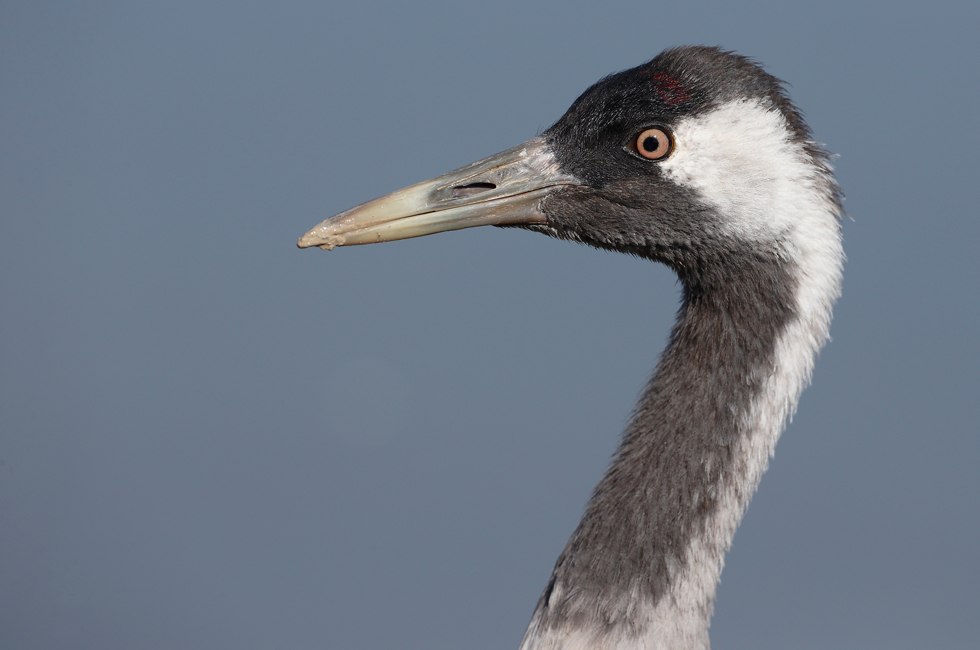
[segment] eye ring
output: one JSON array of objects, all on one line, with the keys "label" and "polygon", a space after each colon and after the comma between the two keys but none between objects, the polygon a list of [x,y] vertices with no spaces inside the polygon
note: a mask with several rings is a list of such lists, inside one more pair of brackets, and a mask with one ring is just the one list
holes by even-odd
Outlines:
[{"label": "eye ring", "polygon": [[673,136],[666,127],[656,126],[642,128],[631,140],[629,150],[633,153],[646,160],[657,161],[665,159],[672,153],[674,146]]}]

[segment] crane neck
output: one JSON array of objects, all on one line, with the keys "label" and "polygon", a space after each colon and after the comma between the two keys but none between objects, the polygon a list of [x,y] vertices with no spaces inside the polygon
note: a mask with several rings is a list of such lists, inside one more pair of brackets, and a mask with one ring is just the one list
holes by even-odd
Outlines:
[{"label": "crane neck", "polygon": [[608,470],[596,488],[582,520],[560,556],[523,641],[521,650],[709,649],[708,631],[717,582],[738,524],[772,456],[775,444],[811,375],[815,355],[827,337],[832,305],[839,292],[842,252],[835,218],[823,242],[805,241],[788,251],[748,245],[741,252],[728,252],[723,264],[679,273],[684,286],[683,302],[670,341],[632,416]]}]

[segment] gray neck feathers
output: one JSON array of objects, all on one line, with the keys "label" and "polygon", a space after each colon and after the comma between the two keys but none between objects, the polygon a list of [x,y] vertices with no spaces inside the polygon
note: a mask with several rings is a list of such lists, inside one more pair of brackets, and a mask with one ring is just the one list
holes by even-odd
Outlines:
[{"label": "gray neck feathers", "polygon": [[628,425],[610,467],[596,489],[583,518],[560,556],[523,641],[522,650],[709,648],[708,631],[716,585],[736,527],[767,466],[777,439],[811,373],[815,354],[826,338],[831,306],[839,291],[841,253],[835,217],[823,244],[791,249],[804,260],[773,249],[768,257],[747,245],[737,259],[727,258],[725,282],[708,287],[685,281],[684,301],[669,344]]}]

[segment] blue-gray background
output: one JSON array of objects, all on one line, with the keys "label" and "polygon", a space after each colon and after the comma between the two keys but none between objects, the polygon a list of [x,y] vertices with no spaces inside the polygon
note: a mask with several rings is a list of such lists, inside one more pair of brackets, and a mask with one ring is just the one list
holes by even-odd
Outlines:
[{"label": "blue-gray background", "polygon": [[551,568],[609,457],[630,408],[664,344],[678,302],[675,280],[664,267],[523,232],[483,228],[390,244],[325,252],[296,250],[297,236],[342,209],[519,143],[549,126],[590,83],[677,44],[719,44],[756,58],[790,85],[818,139],[834,151],[850,217],[843,225],[849,262],[829,344],[727,558],[712,628],[714,647],[888,649],[974,646],[980,636],[980,408],[977,403],[980,322],[977,116],[980,3],[956,3],[526,3],[215,3],[3,3],[0,7],[0,648],[216,648],[515,649]]}]

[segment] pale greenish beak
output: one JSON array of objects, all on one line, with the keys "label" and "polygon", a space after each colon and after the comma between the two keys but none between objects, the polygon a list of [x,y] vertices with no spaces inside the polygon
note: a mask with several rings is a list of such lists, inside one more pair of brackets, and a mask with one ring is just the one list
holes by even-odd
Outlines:
[{"label": "pale greenish beak", "polygon": [[546,224],[547,220],[540,209],[540,203],[546,197],[568,186],[582,184],[575,177],[561,172],[548,144],[540,136],[523,144],[435,178],[400,190],[357,206],[324,221],[300,238],[297,246],[304,248],[316,246],[328,250],[338,246],[366,244],[410,238],[446,231],[488,225]]}]

